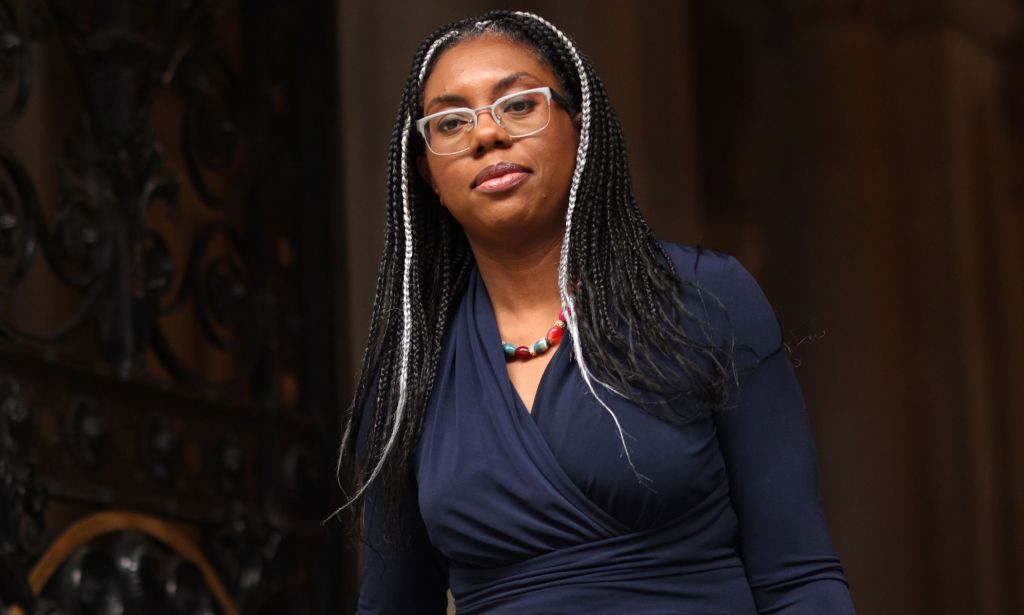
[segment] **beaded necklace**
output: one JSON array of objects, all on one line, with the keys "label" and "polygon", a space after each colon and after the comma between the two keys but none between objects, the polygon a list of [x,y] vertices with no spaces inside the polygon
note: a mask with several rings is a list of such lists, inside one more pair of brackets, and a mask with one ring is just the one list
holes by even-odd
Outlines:
[{"label": "beaded necklace", "polygon": [[566,325],[564,310],[561,310],[554,326],[549,329],[545,337],[540,339],[532,345],[526,346],[516,346],[506,341],[502,341],[502,346],[507,361],[520,360],[528,360],[546,352],[549,348],[557,344],[563,335]]}]

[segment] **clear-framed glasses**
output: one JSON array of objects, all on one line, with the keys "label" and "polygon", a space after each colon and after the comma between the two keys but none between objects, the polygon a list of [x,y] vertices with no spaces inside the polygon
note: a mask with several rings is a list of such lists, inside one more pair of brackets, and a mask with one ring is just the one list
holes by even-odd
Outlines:
[{"label": "clear-framed glasses", "polygon": [[476,109],[464,108],[451,108],[424,117],[416,121],[416,126],[430,151],[437,155],[454,155],[470,150],[471,134],[477,125],[479,113],[489,111],[496,124],[501,126],[511,138],[520,138],[536,134],[548,126],[551,117],[550,106],[552,98],[568,111],[570,106],[563,97],[549,87],[539,87],[513,93],[497,99],[490,105]]}]

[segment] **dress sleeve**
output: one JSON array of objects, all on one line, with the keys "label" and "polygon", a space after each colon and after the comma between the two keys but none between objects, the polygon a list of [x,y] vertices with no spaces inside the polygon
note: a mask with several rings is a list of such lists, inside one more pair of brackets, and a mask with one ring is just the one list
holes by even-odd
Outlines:
[{"label": "dress sleeve", "polygon": [[[360,589],[356,615],[407,615],[412,613],[428,615],[444,615],[447,611],[448,569],[447,559],[430,542],[420,511],[415,482],[411,479],[396,522],[390,529],[386,525],[379,482],[372,483],[366,490],[362,514],[362,542],[360,552]],[[357,438],[357,454],[361,464],[366,462],[366,447],[370,412],[364,412]],[[376,398],[376,386],[372,386],[367,398],[371,400]]]},{"label": "dress sleeve", "polygon": [[781,332],[772,308],[752,276],[731,256],[725,264],[720,296],[735,338],[735,356],[740,380],[733,402],[716,417],[718,433],[729,476],[731,499],[739,522],[739,547],[759,613],[790,615],[849,615],[855,613],[840,563],[831,544],[820,501],[815,450],[801,390],[782,344]]},{"label": "dress sleeve", "polygon": [[397,526],[391,532],[395,535],[385,537],[384,516],[380,508],[375,484],[367,490],[363,513],[363,542],[361,552],[361,583],[357,611],[357,615],[406,615],[413,613],[428,615],[447,613],[448,566],[447,561],[430,542],[419,511],[415,490],[411,489],[404,501]]}]

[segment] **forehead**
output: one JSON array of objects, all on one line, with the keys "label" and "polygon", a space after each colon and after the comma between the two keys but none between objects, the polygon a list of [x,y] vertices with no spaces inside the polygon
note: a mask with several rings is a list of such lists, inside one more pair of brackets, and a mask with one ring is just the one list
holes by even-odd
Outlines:
[{"label": "forehead", "polygon": [[541,82],[536,85],[556,85],[557,81],[555,74],[548,64],[540,58],[536,51],[527,45],[496,34],[489,34],[460,42],[443,52],[436,62],[424,85],[423,98],[426,102],[437,96],[451,94],[470,96],[475,90],[486,89],[512,73],[528,73]]}]

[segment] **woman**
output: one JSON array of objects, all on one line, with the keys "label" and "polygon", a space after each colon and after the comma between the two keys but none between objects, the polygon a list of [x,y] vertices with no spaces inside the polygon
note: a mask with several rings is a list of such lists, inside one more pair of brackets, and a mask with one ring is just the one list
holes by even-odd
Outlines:
[{"label": "woman", "polygon": [[355,400],[343,435],[341,469],[360,465],[352,500],[362,511],[364,550],[359,613],[443,613],[449,586],[460,613],[853,613],[849,595],[820,511],[814,454],[802,402],[772,311],[751,276],[730,256],[657,242],[635,204],[618,123],[592,65],[558,29],[534,14],[497,12],[443,27],[426,39],[413,60],[389,154],[388,226],[368,343]]}]

